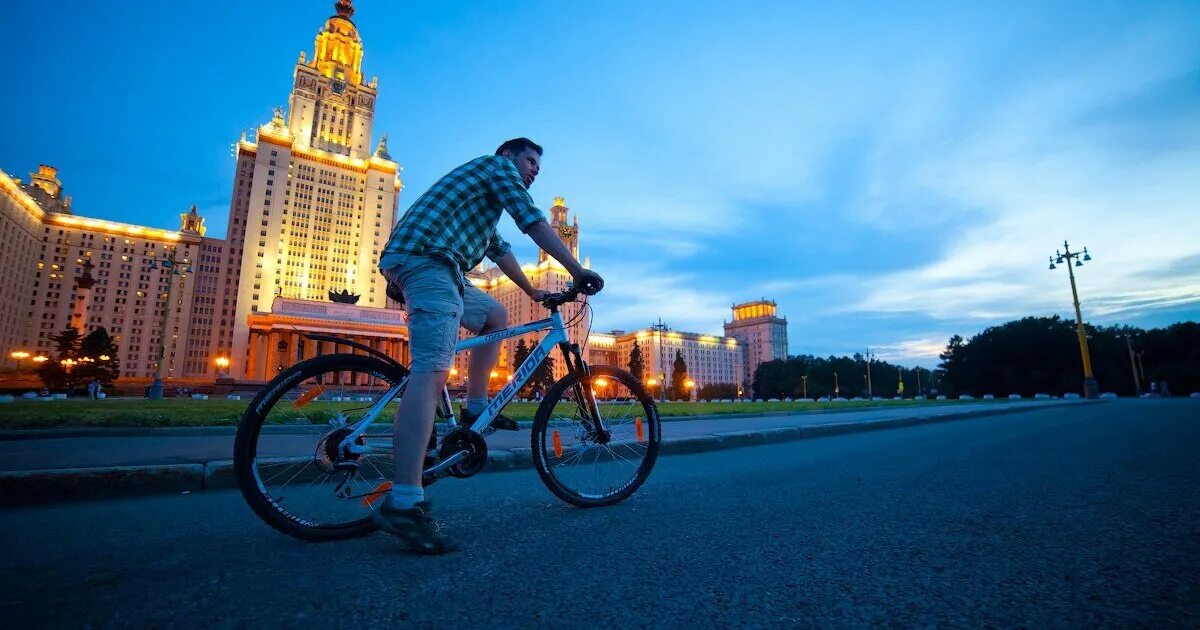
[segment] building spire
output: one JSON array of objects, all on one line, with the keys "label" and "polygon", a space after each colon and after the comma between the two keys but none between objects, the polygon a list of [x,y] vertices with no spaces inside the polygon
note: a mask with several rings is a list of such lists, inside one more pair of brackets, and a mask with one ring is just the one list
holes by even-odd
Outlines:
[{"label": "building spire", "polygon": [[353,15],[354,11],[351,0],[337,0],[334,5],[338,17],[340,17],[349,21]]}]

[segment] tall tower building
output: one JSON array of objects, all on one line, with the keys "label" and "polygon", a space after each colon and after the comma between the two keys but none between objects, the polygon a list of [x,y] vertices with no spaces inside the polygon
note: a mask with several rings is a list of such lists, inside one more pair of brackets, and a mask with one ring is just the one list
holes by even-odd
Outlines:
[{"label": "tall tower building", "polygon": [[775,301],[763,299],[732,306],[733,321],[724,323],[725,336],[735,338],[743,350],[743,382],[747,392],[752,385],[755,371],[760,364],[771,360],[787,358],[787,320],[777,316],[777,306]]},{"label": "tall tower building", "polygon": [[401,183],[398,164],[390,158],[384,136],[373,153],[370,149],[378,80],[363,82],[363,46],[352,17],[354,10],[349,0],[340,0],[316,36],[312,59],[302,51],[296,64],[288,112],[276,107],[272,120],[257,129],[255,141],[239,140],[227,241],[219,257],[224,257],[221,324],[209,350],[212,356],[229,356],[233,378],[244,378],[249,355],[249,318],[254,314],[269,313],[276,298],[327,302],[329,292],[347,291],[360,297],[358,306],[385,308],[385,282],[377,272],[377,262],[395,219]]},{"label": "tall tower building", "polygon": [[[568,222],[568,215],[571,209],[565,205],[565,198],[560,196],[554,199],[554,204],[550,211],[551,216],[550,225],[569,248],[573,256],[578,260],[579,254],[579,228],[577,215],[573,218],[573,222]],[[549,260],[549,255],[539,248],[539,263]]]}]

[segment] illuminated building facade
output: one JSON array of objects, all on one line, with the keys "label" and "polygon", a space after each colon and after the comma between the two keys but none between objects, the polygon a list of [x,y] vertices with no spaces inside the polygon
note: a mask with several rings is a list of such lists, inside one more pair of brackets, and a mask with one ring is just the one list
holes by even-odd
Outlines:
[{"label": "illuminated building facade", "polygon": [[744,352],[744,372],[742,378],[747,385],[752,384],[755,371],[761,363],[777,359],[786,359],[788,355],[787,320],[777,315],[777,304],[772,300],[761,299],[732,306],[733,320],[724,324],[725,335],[737,339]]},{"label": "illuminated building facade", "polygon": [[[157,366],[160,327],[165,308],[168,322],[165,364],[168,378],[188,378],[190,366],[206,361],[207,339],[196,345],[191,324],[195,319],[197,273],[166,274],[157,263],[169,256],[192,263],[205,246],[203,219],[194,210],[181,215],[180,230],[174,231],[76,216],[54,168],[43,164],[26,184],[0,171],[0,231],[7,239],[0,252],[0,266],[7,278],[0,286],[0,341],[7,349],[22,349],[34,355],[52,356],[55,347],[49,337],[73,326],[84,334],[104,326],[120,348],[121,378],[152,378]],[[169,281],[178,281],[170,307],[164,305]]]},{"label": "illuminated building facade", "polygon": [[[311,60],[302,51],[295,67],[288,113],[277,107],[273,120],[258,128],[254,142],[243,139],[237,143],[236,179],[230,207],[227,250],[223,254],[223,281],[219,283],[221,311],[210,354],[231,356],[231,377],[248,378],[247,368],[262,364],[263,352],[298,357],[302,349],[287,337],[264,349],[272,340],[269,314],[276,299],[328,302],[330,292],[346,291],[358,297],[358,307],[386,308],[385,281],[377,271],[378,259],[394,223],[401,184],[398,165],[388,153],[385,135],[370,152],[378,79],[364,83],[362,69],[363,45],[351,17],[355,11],[348,0],[335,3],[336,14],[328,19],[317,35]],[[259,371],[259,375],[270,379],[274,373]]]},{"label": "illuminated building facade", "polygon": [[592,333],[588,345],[592,347],[590,361],[597,363],[603,362],[627,370],[634,343],[638,345],[643,359],[644,371],[641,377],[645,384],[650,380],[671,382],[676,351],[680,352],[687,366],[687,377],[694,381],[696,391],[707,384],[731,384],[743,386],[743,355],[737,339],[670,330],[663,326],[657,326],[632,332]]}]

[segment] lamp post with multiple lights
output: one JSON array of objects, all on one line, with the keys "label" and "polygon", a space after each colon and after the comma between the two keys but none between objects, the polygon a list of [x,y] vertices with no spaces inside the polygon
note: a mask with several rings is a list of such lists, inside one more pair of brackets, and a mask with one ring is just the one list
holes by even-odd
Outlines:
[{"label": "lamp post with multiple lights", "polygon": [[169,315],[173,307],[172,300],[173,290],[175,283],[175,276],[190,273],[192,269],[190,261],[186,258],[181,261],[175,259],[173,252],[157,262],[151,260],[149,265],[150,269],[161,268],[167,274],[169,279],[162,318],[160,325],[160,345],[155,377],[148,393],[148,399],[158,400],[163,398],[165,367],[166,339]]},{"label": "lamp post with multiple lights", "polygon": [[1057,266],[1065,263],[1068,271],[1077,323],[1077,335],[1080,348],[1084,374],[1084,394],[1086,398],[1094,399],[1099,397],[1099,386],[1093,375],[1089,350],[1085,333],[1083,323],[1073,267],[1082,267],[1084,262],[1092,260],[1086,247],[1081,251],[1072,252],[1067,241],[1064,241],[1062,252],[1056,250],[1055,256],[1050,257],[1049,269],[1054,270]]}]

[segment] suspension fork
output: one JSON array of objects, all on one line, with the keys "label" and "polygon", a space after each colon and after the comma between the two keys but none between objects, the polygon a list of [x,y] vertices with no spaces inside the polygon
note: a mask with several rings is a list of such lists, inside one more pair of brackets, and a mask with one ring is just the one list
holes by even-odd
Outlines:
[{"label": "suspension fork", "polygon": [[569,374],[578,371],[583,377],[573,386],[577,400],[585,401],[585,410],[589,415],[593,425],[593,429],[600,439],[607,441],[609,435],[604,425],[592,387],[592,376],[589,365],[583,359],[578,344],[570,343],[561,343],[560,348]]}]

